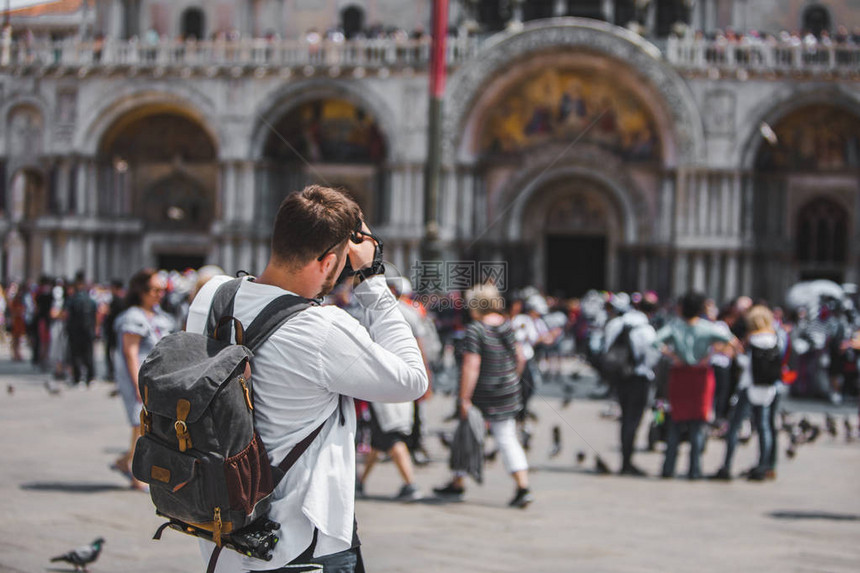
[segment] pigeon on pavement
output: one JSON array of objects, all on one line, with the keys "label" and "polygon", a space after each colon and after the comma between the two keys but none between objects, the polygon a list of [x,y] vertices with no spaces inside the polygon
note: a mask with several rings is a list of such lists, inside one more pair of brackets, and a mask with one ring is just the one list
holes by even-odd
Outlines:
[{"label": "pigeon on pavement", "polygon": [[49,561],[54,562],[63,561],[73,565],[76,571],[80,570],[86,573],[88,564],[95,562],[101,552],[102,546],[105,542],[104,538],[99,537],[89,545],[80,547],[62,555],[53,558]]}]

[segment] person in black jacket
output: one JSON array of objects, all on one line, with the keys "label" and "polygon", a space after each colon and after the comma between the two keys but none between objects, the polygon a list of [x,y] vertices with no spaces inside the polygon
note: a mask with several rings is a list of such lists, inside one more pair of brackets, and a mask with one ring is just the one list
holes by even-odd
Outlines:
[{"label": "person in black jacket", "polygon": [[78,272],[75,277],[73,289],[74,293],[68,300],[65,307],[66,315],[66,325],[69,342],[69,348],[72,367],[72,384],[77,385],[83,380],[88,387],[95,378],[93,348],[95,335],[96,313],[96,303],[90,295],[83,272]]}]

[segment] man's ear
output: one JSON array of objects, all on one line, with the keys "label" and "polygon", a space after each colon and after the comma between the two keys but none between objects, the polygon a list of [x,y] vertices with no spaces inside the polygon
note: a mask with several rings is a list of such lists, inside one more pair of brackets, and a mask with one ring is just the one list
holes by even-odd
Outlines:
[{"label": "man's ear", "polygon": [[336,253],[332,252],[328,252],[319,263],[320,267],[319,266],[320,270],[324,276],[327,276],[336,265],[338,261]]}]

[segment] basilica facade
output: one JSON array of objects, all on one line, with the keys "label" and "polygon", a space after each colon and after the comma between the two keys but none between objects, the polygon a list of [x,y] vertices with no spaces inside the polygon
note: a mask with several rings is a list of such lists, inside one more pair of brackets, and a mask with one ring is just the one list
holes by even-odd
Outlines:
[{"label": "basilica facade", "polygon": [[[850,36],[860,19],[858,2],[608,2],[453,1],[451,5],[437,213],[440,252],[446,261],[505,262],[507,287],[535,285],[550,293],[577,297],[589,289],[655,290],[668,297],[695,287],[721,300],[745,293],[779,302],[788,286],[815,277],[856,283],[860,251],[860,48]],[[230,271],[260,272],[269,255],[269,230],[278,205],[286,194],[312,182],[341,187],[357,198],[374,230],[386,240],[386,259],[408,276],[421,264],[425,236],[424,181],[428,147],[428,77],[432,2],[271,0],[249,2],[118,0],[76,3],[65,34],[39,35],[37,24],[49,15],[14,14],[0,53],[0,230],[3,280],[70,275],[80,268],[96,281],[127,277],[141,266],[180,269],[214,263]],[[769,31],[770,36],[725,34],[731,28]],[[834,37],[841,25],[849,31],[845,40]]]}]

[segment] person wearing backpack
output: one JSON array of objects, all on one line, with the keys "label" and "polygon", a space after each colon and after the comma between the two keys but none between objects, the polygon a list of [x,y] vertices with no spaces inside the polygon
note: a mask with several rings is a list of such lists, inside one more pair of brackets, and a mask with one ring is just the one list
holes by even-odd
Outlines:
[{"label": "person wearing backpack", "polygon": [[745,316],[748,329],[745,352],[737,357],[741,367],[741,374],[738,389],[738,401],[732,413],[729,428],[726,435],[726,450],[724,464],[710,479],[728,481],[732,479],[731,466],[738,439],[738,432],[743,421],[751,414],[759,437],[759,462],[747,475],[749,480],[758,481],[775,478],[773,449],[775,441],[770,408],[774,405],[782,375],[782,363],[784,340],[780,340],[775,327],[773,314],[767,306],[759,304],[749,309]]},{"label": "person wearing backpack", "polygon": [[617,373],[619,378],[613,381],[621,411],[620,422],[620,435],[622,462],[619,474],[639,477],[647,475],[632,463],[636,433],[648,400],[651,383],[654,379],[654,366],[659,359],[659,354],[653,346],[656,333],[650,322],[650,316],[657,309],[654,304],[644,299],[640,301],[638,310],[630,307],[629,298],[619,293],[614,306],[619,315],[608,322],[604,332],[606,349],[619,354],[624,365]]},{"label": "person wearing backpack", "polygon": [[[251,558],[234,551],[222,551],[214,567],[212,556],[218,554],[212,542],[200,539],[201,553],[211,572],[288,571],[290,564],[319,564],[328,572],[364,571],[355,523],[355,445],[356,420],[353,398],[379,402],[409,402],[423,395],[429,386],[425,368],[415,339],[384,279],[380,242],[368,229],[358,205],[342,191],[314,185],[286,196],[275,217],[269,262],[260,276],[243,278],[232,300],[232,316],[247,327],[268,304],[289,293],[310,300],[329,294],[348,262],[355,272],[355,297],[363,308],[361,321],[336,306],[311,304],[293,316],[253,352],[252,365],[254,427],[274,467],[287,457],[288,452],[319,430],[274,490],[267,519],[279,524],[271,561]],[[215,276],[199,291],[190,308],[186,331],[205,334],[213,295],[230,277]]]}]

